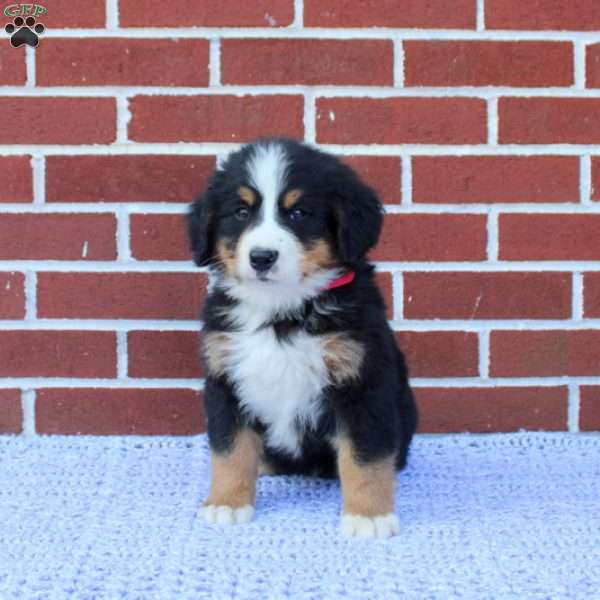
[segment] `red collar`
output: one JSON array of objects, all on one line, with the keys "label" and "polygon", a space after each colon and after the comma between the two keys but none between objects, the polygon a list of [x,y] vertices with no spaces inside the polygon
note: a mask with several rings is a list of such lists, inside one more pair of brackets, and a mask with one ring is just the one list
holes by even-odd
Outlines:
[{"label": "red collar", "polygon": [[352,270],[346,272],[337,278],[331,281],[322,291],[326,291],[341,287],[350,283],[355,280],[356,272]]}]

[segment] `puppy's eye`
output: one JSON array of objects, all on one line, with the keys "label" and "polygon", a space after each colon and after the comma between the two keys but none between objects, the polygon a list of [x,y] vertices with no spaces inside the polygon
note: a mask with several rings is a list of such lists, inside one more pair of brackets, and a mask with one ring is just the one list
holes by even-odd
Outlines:
[{"label": "puppy's eye", "polygon": [[299,221],[303,219],[307,216],[307,212],[300,208],[294,208],[294,209],[290,211],[289,216],[290,220],[295,221]]},{"label": "puppy's eye", "polygon": [[239,207],[235,212],[234,214],[236,219],[240,221],[246,221],[250,216],[250,210],[246,207]]}]

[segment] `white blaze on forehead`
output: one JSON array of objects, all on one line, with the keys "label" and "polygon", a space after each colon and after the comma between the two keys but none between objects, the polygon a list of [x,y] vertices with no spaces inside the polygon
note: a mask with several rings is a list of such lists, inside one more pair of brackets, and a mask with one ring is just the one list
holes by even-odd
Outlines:
[{"label": "white blaze on forehead", "polygon": [[251,183],[260,194],[262,198],[262,216],[264,220],[274,220],[277,210],[277,199],[285,187],[287,171],[289,164],[288,158],[282,146],[276,143],[256,145],[254,153],[247,166],[248,175]]}]

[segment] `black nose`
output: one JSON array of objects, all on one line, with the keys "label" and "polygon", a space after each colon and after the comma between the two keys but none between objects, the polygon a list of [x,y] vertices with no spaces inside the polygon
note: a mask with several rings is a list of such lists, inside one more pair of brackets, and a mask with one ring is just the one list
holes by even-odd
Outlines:
[{"label": "black nose", "polygon": [[278,255],[278,251],[258,248],[250,251],[250,262],[252,267],[258,272],[263,272],[270,269],[277,259]]}]

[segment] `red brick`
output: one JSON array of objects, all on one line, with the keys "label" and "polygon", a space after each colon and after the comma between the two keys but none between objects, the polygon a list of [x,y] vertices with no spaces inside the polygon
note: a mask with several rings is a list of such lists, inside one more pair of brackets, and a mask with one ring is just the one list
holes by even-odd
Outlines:
[{"label": "red brick", "polygon": [[89,388],[65,389],[51,388],[37,391],[36,410],[36,430],[40,434],[89,435],[188,435],[200,433],[204,430],[204,423],[200,392],[190,389],[123,389]]},{"label": "red brick", "polygon": [[129,377],[152,378],[199,378],[203,376],[200,359],[200,331],[133,331],[128,333],[128,355],[129,359],[128,372]]},{"label": "red brick", "polygon": [[600,386],[582,386],[580,389],[580,431],[600,431]]},{"label": "red brick", "polygon": [[599,271],[594,273],[584,273],[584,316],[588,318],[600,318],[600,275]]},{"label": "red brick", "polygon": [[600,88],[600,43],[586,46],[586,87],[591,88]]},{"label": "red brick", "polygon": [[600,215],[580,214],[502,214],[499,218],[499,258],[505,260],[600,260]]},{"label": "red brick", "polygon": [[216,165],[214,156],[152,155],[124,155],[94,156],[47,156],[46,167],[47,202],[189,202],[203,189],[210,174]]},{"label": "red brick", "polygon": [[193,273],[38,273],[38,317],[48,318],[163,319],[195,319],[199,317],[200,306],[205,294],[206,275]]},{"label": "red brick", "polygon": [[116,336],[114,332],[96,331],[44,331],[22,330],[0,331],[0,377],[73,377],[100,378],[116,376]]},{"label": "red brick", "polygon": [[452,331],[440,331],[414,332],[407,331],[396,333],[396,338],[401,349],[405,354],[411,377],[473,377],[479,375],[478,360],[478,338],[476,333]]},{"label": "red brick", "polygon": [[476,0],[456,0],[449,4],[446,0],[390,0],[367,0],[359,2],[352,0],[304,0],[304,25],[310,27],[359,27],[428,28],[457,29],[474,29],[476,25]]},{"label": "red brick", "polygon": [[598,376],[598,356],[600,356],[600,330],[551,330],[549,331],[492,331],[490,339],[490,375],[495,376],[521,377],[542,376]]},{"label": "red brick", "polygon": [[600,201],[600,157],[592,157],[592,163],[591,161],[592,169],[592,188],[591,192],[592,200],[596,201]]},{"label": "red brick", "polygon": [[376,156],[340,156],[342,160],[356,170],[360,177],[370,186],[375,190],[383,203],[396,203],[400,202],[401,194],[401,159],[398,157]]},{"label": "red brick", "polygon": [[568,392],[567,387],[511,387],[479,388],[416,388],[415,393],[420,409],[419,431],[425,433],[440,433],[471,432],[475,433],[496,432],[514,432],[522,429],[532,430],[558,431],[567,429],[567,414]]},{"label": "red brick", "polygon": [[221,41],[221,78],[224,84],[258,85],[393,85],[393,46],[390,40],[331,40],[309,39],[228,39]]},{"label": "red brick", "polygon": [[33,192],[31,158],[28,156],[2,156],[0,159],[0,179],[3,183],[0,187],[0,202],[9,202],[13,203],[30,202],[33,200]]},{"label": "red brick", "polygon": [[0,131],[0,144],[69,144],[110,143],[116,140],[116,106],[114,98],[35,97],[2,97],[0,101],[0,114],[11,116],[4,119]]},{"label": "red brick", "polygon": [[137,39],[109,38],[58,39],[44,40],[43,51],[36,55],[36,82],[38,86],[88,85],[155,86],[208,86],[209,49],[207,40]]},{"label": "red brick", "polygon": [[486,256],[487,225],[485,215],[441,214],[389,214],[385,217],[383,230],[378,245],[370,254],[371,260],[384,261],[467,261],[484,260]]},{"label": "red brick", "polygon": [[544,144],[566,143],[571,144],[600,144],[600,98],[560,98],[542,97],[540,98],[500,98],[498,103],[499,121],[499,143]]},{"label": "red brick", "polygon": [[9,43],[5,43],[0,46],[0,85],[24,85],[26,81],[25,53],[14,48]]},{"label": "red brick", "polygon": [[390,320],[394,318],[393,282],[391,273],[387,272],[377,272],[375,275],[375,281],[384,300],[386,308],[386,317]]},{"label": "red brick", "polygon": [[21,273],[14,273],[0,272],[0,319],[23,319],[25,316],[25,306],[24,275]]},{"label": "red brick", "polygon": [[116,258],[116,220],[113,214],[5,214],[0,216],[0,260],[28,260],[32,259],[43,260],[112,260]]},{"label": "red brick", "polygon": [[472,98],[321,98],[317,100],[317,141],[321,143],[348,144],[470,144],[484,143],[487,137],[486,106],[484,100]]},{"label": "red brick", "polygon": [[413,202],[436,203],[550,202],[579,202],[579,157],[563,156],[414,156],[412,162]]},{"label": "red brick", "polygon": [[[49,29],[53,30],[59,28],[104,28],[106,24],[105,0],[52,0],[52,2],[44,5],[47,9],[47,13],[39,16],[38,21],[42,23]],[[40,43],[40,48],[46,40],[42,37]]]},{"label": "red brick", "polygon": [[187,238],[184,215],[139,214],[130,216],[131,233],[130,244],[133,257],[139,260],[188,260],[191,256]]},{"label": "red brick", "polygon": [[14,389],[0,389],[0,434],[10,433],[15,434],[22,432],[22,425],[23,417],[21,405],[21,395],[20,390]]},{"label": "red brick", "polygon": [[573,82],[573,46],[570,42],[506,41],[403,41],[405,57],[405,86],[502,86],[523,87],[570,86]]},{"label": "red brick", "polygon": [[120,0],[119,7],[120,25],[127,27],[285,27],[292,23],[294,16],[294,0],[256,0],[252,2],[240,2],[236,0],[205,0],[198,2],[190,2],[182,0],[173,0],[167,3],[160,0]]},{"label": "red brick", "polygon": [[595,30],[600,29],[600,7],[596,0],[486,0],[485,9],[485,24],[488,29],[538,30]]},{"label": "red brick", "polygon": [[424,273],[405,273],[404,278],[404,295],[405,317],[415,319],[565,319],[571,316],[571,275],[566,273],[488,272],[426,272]]},{"label": "red brick", "polygon": [[201,96],[137,96],[130,101],[132,116],[129,126],[130,139],[140,142],[246,142],[258,137],[273,135],[285,135],[297,138],[303,138],[303,100],[302,96],[286,95],[235,96],[229,95],[205,95]]}]

